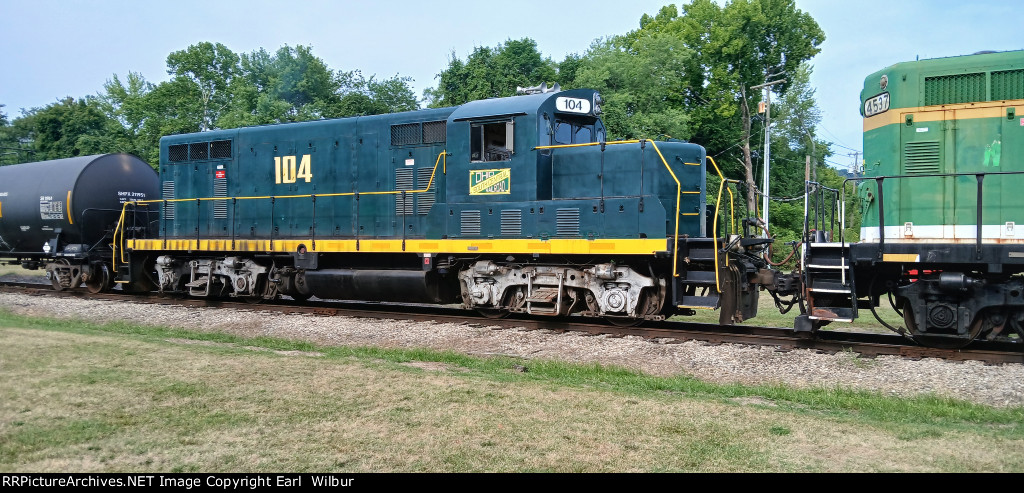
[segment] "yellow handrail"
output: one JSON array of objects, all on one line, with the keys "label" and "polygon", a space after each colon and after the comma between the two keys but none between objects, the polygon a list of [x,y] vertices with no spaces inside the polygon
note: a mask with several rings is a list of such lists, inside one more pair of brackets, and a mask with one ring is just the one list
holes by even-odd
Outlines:
[{"label": "yellow handrail", "polygon": [[628,140],[608,142],[600,142],[543,146],[536,147],[533,149],[553,149],[605,145],[631,144],[640,143],[647,141],[651,142],[655,150],[666,168],[677,185],[676,205],[674,231],[673,260],[673,277],[678,277],[678,234],[680,211],[681,194],[686,193],[700,193],[698,192],[682,192],[681,187],[681,183],[667,162],[654,140],[644,139]]},{"label": "yellow handrail", "polygon": [[[354,192],[319,194],[287,195],[260,196],[224,197],[203,197],[165,200],[161,199],[145,200],[125,202],[122,207],[121,215],[113,236],[114,241],[112,261],[116,271],[118,256],[118,236],[123,240],[123,225],[128,205],[136,205],[140,204],[203,201],[235,200],[273,199],[284,198],[310,198],[314,196],[319,197],[334,197],[364,195],[396,195],[404,193],[425,193],[430,191],[435,177],[437,168],[444,157],[444,164],[443,173],[446,172],[446,149],[439,153],[426,187],[420,190],[404,190],[361,192]],[[121,264],[126,263],[124,256],[124,248],[121,248]]]},{"label": "yellow handrail", "polygon": [[[739,183],[735,180],[726,180],[711,155],[706,157],[711,163],[721,180],[716,203],[712,235],[714,243],[715,274],[716,284],[716,289],[721,293],[719,273],[718,244],[717,227],[720,210],[720,205],[723,189],[728,190],[730,197],[730,222],[732,234],[735,234],[735,225],[734,218],[735,214],[734,207],[734,199],[732,190],[728,186],[729,183]],[[728,265],[728,256],[725,257],[725,265]]]}]

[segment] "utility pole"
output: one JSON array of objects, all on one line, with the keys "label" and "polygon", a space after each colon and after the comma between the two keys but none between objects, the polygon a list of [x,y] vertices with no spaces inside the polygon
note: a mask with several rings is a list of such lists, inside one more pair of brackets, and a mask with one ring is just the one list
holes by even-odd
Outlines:
[{"label": "utility pole", "polygon": [[854,163],[852,171],[854,177],[859,177],[860,173],[859,156],[862,153],[858,151],[853,152],[848,154],[848,156],[852,156],[854,159]]},{"label": "utility pole", "polygon": [[770,170],[770,144],[770,102],[771,86],[785,82],[785,79],[781,79],[750,87],[751,90],[764,89],[766,94],[765,103],[765,131],[764,154],[764,173],[762,190],[763,196],[763,209],[761,218],[764,224],[766,239],[768,236],[768,224],[769,217],[768,213],[769,203],[769,194],[770,186],[769,182]]}]

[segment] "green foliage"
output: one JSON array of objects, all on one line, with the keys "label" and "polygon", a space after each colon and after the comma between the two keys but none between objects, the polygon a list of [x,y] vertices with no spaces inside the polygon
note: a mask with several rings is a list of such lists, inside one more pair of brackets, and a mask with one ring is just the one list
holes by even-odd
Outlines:
[{"label": "green foliage", "polygon": [[548,58],[543,58],[537,48],[536,42],[528,38],[517,40],[509,40],[493,48],[487,47],[476,47],[464,63],[453,51],[447,68],[437,75],[438,87],[425,90],[425,95],[430,107],[443,107],[459,105],[470,101],[495,97],[505,97],[515,95],[517,86],[534,86],[544,82],[553,82],[557,79],[556,64]]},{"label": "green foliage", "polygon": [[681,96],[687,83],[683,76],[685,67],[693,52],[679,39],[669,35],[656,33],[635,39],[620,36],[596,42],[591,46],[586,59],[575,71],[574,85],[596,89],[601,92],[605,101],[603,119],[609,130],[610,137],[627,139],[668,137],[683,138],[687,135],[687,119]]},{"label": "green foliage", "polygon": [[108,123],[107,117],[87,99],[76,100],[70,97],[35,112],[35,137],[36,159],[44,160],[104,153],[103,147],[107,142],[105,131]]}]

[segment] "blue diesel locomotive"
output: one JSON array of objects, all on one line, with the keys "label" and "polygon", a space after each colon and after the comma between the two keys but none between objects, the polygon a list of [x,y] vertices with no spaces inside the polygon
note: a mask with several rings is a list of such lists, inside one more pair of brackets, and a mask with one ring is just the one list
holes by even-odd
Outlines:
[{"label": "blue diesel locomotive", "polygon": [[258,300],[278,297],[456,303],[493,317],[517,313],[559,316],[581,313],[628,324],[720,305],[726,324],[755,316],[759,286],[786,293],[787,279],[766,268],[761,251],[770,240],[732,236],[725,251],[715,248],[714,237],[726,233],[706,202],[706,154],[702,146],[684,142],[606,141],[599,94],[591,89],[560,91],[541,86],[517,96],[476,101],[456,107],[168,136],[161,139],[160,184],[162,199],[137,201],[126,206],[121,225],[148,223],[148,227],[118,227],[111,268],[128,287]]}]

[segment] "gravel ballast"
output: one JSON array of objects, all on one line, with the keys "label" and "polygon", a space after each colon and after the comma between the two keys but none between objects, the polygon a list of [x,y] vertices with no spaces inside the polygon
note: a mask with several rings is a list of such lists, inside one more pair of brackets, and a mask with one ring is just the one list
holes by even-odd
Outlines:
[{"label": "gravel ballast", "polygon": [[140,324],[230,333],[246,337],[260,336],[304,340],[323,345],[375,346],[393,348],[425,348],[454,351],[479,356],[495,355],[621,366],[660,376],[684,374],[716,383],[783,384],[799,387],[851,388],[904,396],[936,394],[999,407],[1024,405],[1024,364],[987,366],[979,362],[952,362],[935,359],[910,360],[888,355],[866,360],[851,353],[824,354],[800,349],[783,352],[771,347],[728,344],[712,345],[694,341],[679,343],[635,337],[590,336],[577,333],[488,327],[485,319],[478,324],[437,323],[305,315],[289,315],[234,309],[185,307],[141,303],[45,297],[0,292],[0,306],[20,315],[79,319],[97,322],[126,321]]}]

